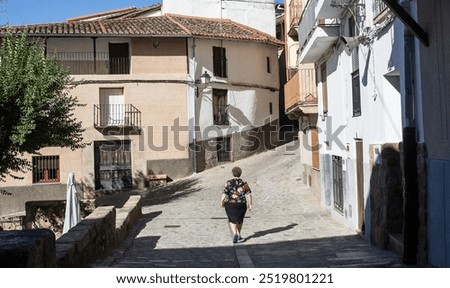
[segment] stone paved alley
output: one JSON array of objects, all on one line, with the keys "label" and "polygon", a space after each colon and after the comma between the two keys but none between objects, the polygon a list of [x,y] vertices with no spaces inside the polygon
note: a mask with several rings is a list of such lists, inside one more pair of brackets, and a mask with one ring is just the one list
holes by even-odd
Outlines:
[{"label": "stone paved alley", "polygon": [[[377,249],[361,238],[357,234],[331,218],[329,213],[320,206],[319,199],[302,184],[298,151],[290,151],[296,141],[275,149],[249,158],[219,166],[201,173],[157,187],[143,193],[143,216],[124,243],[108,257],[93,264],[91,267],[286,267],[401,267],[401,259],[396,253]],[[245,242],[233,244],[224,209],[219,206],[220,195],[225,181],[231,177],[231,168],[235,166],[240,166],[243,170],[242,178],[248,182],[253,192],[254,208],[247,213],[242,232]]]}]

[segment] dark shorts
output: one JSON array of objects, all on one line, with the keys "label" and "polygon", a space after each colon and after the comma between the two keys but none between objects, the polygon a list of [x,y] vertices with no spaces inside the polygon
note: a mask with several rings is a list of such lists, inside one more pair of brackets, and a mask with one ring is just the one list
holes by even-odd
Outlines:
[{"label": "dark shorts", "polygon": [[245,203],[239,203],[231,204],[233,203],[229,203],[225,204],[225,211],[226,211],[229,222],[233,223],[234,224],[242,224],[247,210],[247,204]]}]

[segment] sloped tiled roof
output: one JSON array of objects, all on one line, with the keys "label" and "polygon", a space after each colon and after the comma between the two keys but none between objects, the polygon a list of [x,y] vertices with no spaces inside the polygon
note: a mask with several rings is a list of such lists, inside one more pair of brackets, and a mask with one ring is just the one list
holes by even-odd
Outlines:
[{"label": "sloped tiled roof", "polygon": [[0,35],[5,35],[6,33],[19,34],[24,33],[28,36],[33,37],[45,37],[58,36],[65,37],[70,36],[83,37],[95,36],[99,37],[103,36],[118,37],[150,36],[167,37],[199,37],[225,39],[247,41],[262,42],[274,45],[282,45],[283,43],[274,37],[250,27],[226,19],[222,19],[195,17],[181,15],[167,14],[162,16],[146,17],[140,17],[129,19],[117,19],[82,21],[75,21],[56,23],[4,27],[0,28]]},{"label": "sloped tiled roof", "polygon": [[209,38],[225,38],[239,40],[243,40],[263,42],[269,42],[273,44],[278,44],[282,45],[283,43],[270,35],[239,23],[226,19],[215,19],[180,15],[166,14],[166,16],[187,29],[193,36]]},{"label": "sloped tiled roof", "polygon": [[149,12],[160,11],[162,6],[161,4],[154,4],[154,5],[143,7],[142,8],[130,7],[124,8],[105,11],[86,15],[76,17],[67,19],[68,22],[83,21],[89,21],[103,19],[103,20],[110,19],[127,19],[139,17],[144,14]]}]

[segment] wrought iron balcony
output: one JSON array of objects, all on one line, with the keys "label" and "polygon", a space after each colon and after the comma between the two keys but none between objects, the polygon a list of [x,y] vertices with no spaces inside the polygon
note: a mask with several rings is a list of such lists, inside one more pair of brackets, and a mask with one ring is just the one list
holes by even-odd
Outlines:
[{"label": "wrought iron balcony", "polygon": [[111,57],[110,53],[104,52],[95,53],[89,52],[58,52],[56,53],[47,53],[47,58],[53,58],[63,66],[69,70],[72,75],[106,74],[130,74],[130,61],[129,57]]},{"label": "wrought iron balcony", "polygon": [[382,0],[374,0],[373,3],[373,13],[374,19],[375,19],[380,16],[383,12],[385,12],[388,8],[384,1]]},{"label": "wrought iron balcony", "polygon": [[141,112],[135,107],[131,104],[94,104],[94,127],[99,128],[129,128],[137,130],[141,130]]}]

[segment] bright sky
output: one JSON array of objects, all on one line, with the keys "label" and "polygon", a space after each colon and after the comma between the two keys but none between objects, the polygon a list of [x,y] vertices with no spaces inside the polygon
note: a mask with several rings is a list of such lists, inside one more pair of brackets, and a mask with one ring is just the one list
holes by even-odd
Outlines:
[{"label": "bright sky", "polygon": [[[163,0],[0,0],[0,24],[4,24],[8,23],[11,25],[34,24],[38,23],[61,22],[69,18],[109,10],[128,7],[132,6],[139,7],[149,6],[157,3],[161,3]],[[4,12],[6,7],[7,14]]]},{"label": "bright sky", "polygon": [[[162,0],[0,0],[0,26],[5,24],[14,25],[31,24],[57,22],[62,22],[69,18],[109,10],[134,6],[139,8],[152,5],[158,3],[162,3]],[[283,0],[277,0],[276,3],[283,3]]]}]

